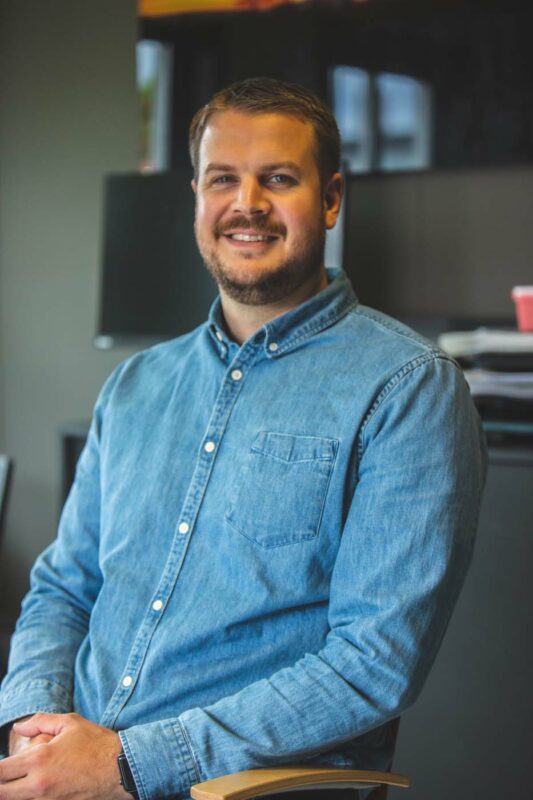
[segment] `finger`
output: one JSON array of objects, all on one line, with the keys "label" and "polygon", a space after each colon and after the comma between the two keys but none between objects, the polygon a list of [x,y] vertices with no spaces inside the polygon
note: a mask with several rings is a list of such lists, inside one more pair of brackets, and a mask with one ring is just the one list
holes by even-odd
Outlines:
[{"label": "finger", "polygon": [[37,713],[26,721],[14,723],[13,728],[14,732],[18,735],[32,738],[42,733],[54,736],[61,732],[65,725],[65,715],[57,714]]},{"label": "finger", "polygon": [[[28,773],[28,767],[21,755],[16,755],[4,759],[0,761],[0,782],[8,782],[25,777]],[[3,797],[3,790],[0,790],[0,797]]]},{"label": "finger", "polygon": [[9,743],[9,751],[8,755],[12,756],[16,755],[27,747],[28,747],[30,740],[29,738],[20,736],[11,731]]},{"label": "finger", "polygon": [[54,736],[47,734],[43,733],[31,738],[27,738],[27,744],[32,747],[37,744],[47,743],[53,740]]},{"label": "finger", "polygon": [[9,755],[12,756],[21,753],[38,744],[48,743],[53,740],[54,737],[48,734],[39,734],[32,738],[24,737],[14,734],[10,743],[10,750]]},{"label": "finger", "polygon": [[23,778],[4,784],[0,784],[0,796],[1,800],[33,800],[36,796],[35,790],[29,783],[28,778]]}]

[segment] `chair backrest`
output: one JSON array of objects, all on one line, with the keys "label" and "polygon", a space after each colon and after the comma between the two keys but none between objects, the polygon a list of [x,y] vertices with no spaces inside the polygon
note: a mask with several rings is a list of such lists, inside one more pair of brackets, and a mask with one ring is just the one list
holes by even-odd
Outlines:
[{"label": "chair backrest", "polygon": [[0,540],[1,540],[6,512],[10,485],[13,469],[13,460],[6,455],[0,454]]}]

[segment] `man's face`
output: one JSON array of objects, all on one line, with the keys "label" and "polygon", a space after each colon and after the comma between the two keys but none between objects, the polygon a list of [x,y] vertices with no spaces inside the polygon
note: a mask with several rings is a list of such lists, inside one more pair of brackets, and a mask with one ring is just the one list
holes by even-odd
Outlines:
[{"label": "man's face", "polygon": [[208,268],[223,291],[240,302],[255,305],[274,303],[290,295],[322,268],[326,228],[333,227],[337,218],[340,199],[340,175],[322,187],[316,160],[315,134],[312,125],[295,117],[276,113],[250,114],[230,110],[212,115],[200,144],[198,178],[192,183],[196,194],[196,213],[195,230],[199,248]]}]

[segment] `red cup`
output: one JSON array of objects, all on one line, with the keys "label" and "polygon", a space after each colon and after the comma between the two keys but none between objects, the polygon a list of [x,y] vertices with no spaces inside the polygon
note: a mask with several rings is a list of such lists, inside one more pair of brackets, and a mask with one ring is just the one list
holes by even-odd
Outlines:
[{"label": "red cup", "polygon": [[518,327],[521,332],[529,332],[533,331],[533,286],[517,286],[512,288],[512,297],[514,301]]}]

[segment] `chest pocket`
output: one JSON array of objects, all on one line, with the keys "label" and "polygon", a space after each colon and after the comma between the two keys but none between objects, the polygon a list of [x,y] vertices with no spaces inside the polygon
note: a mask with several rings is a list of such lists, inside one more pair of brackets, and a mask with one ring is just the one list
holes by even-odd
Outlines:
[{"label": "chest pocket", "polygon": [[338,441],[334,439],[260,431],[255,438],[250,451],[230,490],[229,502],[225,519],[237,531],[260,546],[266,548],[292,544],[315,538],[318,534],[328,487],[336,456]]}]

